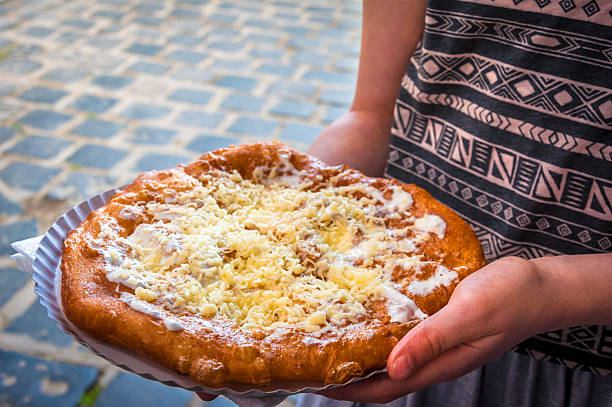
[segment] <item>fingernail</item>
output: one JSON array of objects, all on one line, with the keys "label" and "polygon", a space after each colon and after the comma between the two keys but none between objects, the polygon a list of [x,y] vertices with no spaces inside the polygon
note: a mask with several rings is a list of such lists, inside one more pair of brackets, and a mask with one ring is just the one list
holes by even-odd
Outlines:
[{"label": "fingernail", "polygon": [[410,361],[408,357],[402,355],[398,357],[392,362],[391,367],[391,378],[398,380],[406,379],[411,374],[412,366]]}]

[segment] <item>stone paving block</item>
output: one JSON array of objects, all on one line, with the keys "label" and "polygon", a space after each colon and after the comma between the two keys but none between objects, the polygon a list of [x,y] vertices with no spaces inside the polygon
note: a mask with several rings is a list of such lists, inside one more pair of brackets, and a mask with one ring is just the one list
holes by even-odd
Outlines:
[{"label": "stone paving block", "polygon": [[71,142],[58,138],[33,135],[32,136],[28,136],[21,140],[7,151],[8,153],[17,154],[38,158],[50,158],[55,156],[72,144]]},{"label": "stone paving block", "polygon": [[256,47],[258,48],[253,48],[249,53],[249,55],[256,58],[278,59],[283,56],[283,51],[279,49],[266,48]]},{"label": "stone paving block", "polygon": [[134,167],[134,170],[141,172],[152,170],[158,170],[171,168],[177,165],[189,162],[189,157],[177,155],[159,154],[147,154],[140,158],[136,163]]},{"label": "stone paving block", "polygon": [[95,24],[91,22],[83,19],[78,19],[74,18],[72,19],[67,19],[60,22],[63,25],[81,29],[87,29],[93,26]]},{"label": "stone paving block", "polygon": [[217,70],[228,70],[243,71],[248,70],[251,64],[251,61],[244,59],[231,59],[215,58],[210,67]]},{"label": "stone paving block", "polygon": [[236,133],[249,134],[263,136],[267,136],[271,135],[278,126],[279,122],[270,120],[262,119],[258,119],[246,117],[240,117],[229,127],[228,131]]},{"label": "stone paving block", "polygon": [[175,35],[169,38],[168,41],[170,43],[176,43],[184,45],[191,45],[189,46],[197,45],[203,42],[204,39],[200,37],[193,36],[181,34],[182,35]]},{"label": "stone paving block", "polygon": [[175,123],[183,125],[199,127],[206,128],[214,128],[223,120],[224,115],[220,113],[208,113],[197,111],[184,111],[176,118]]},{"label": "stone paving block", "polygon": [[18,87],[17,85],[5,83],[0,83],[0,96],[7,96],[13,94]]},{"label": "stone paving block", "polygon": [[[297,36],[299,37],[292,37],[286,44],[288,47],[300,50],[305,50],[316,49],[322,45],[322,41],[316,38],[308,37],[303,37]],[[300,34],[295,34],[298,35]]]},{"label": "stone paving block", "polygon": [[358,43],[346,42],[335,42],[329,45],[329,50],[335,52],[357,57],[359,56],[360,49],[360,45]]},{"label": "stone paving block", "polygon": [[5,406],[38,407],[42,406],[49,407],[72,407],[77,405],[82,395],[94,382],[98,374],[96,368],[68,364],[50,361],[14,352],[0,350],[0,375],[3,385],[0,395],[0,405]]},{"label": "stone paving block", "polygon": [[64,83],[69,83],[74,82],[80,80],[88,75],[88,72],[71,68],[57,68],[45,74],[42,78]]},{"label": "stone paving block", "polygon": [[44,48],[38,45],[30,44],[17,44],[15,48],[14,48],[9,52],[16,56],[27,57],[39,54],[43,52]]},{"label": "stone paving block", "polygon": [[184,19],[179,19],[171,22],[170,27],[171,30],[177,30],[184,33],[188,33],[192,35],[198,32],[202,29],[202,25],[201,21]]},{"label": "stone paving block", "polygon": [[3,143],[11,138],[16,134],[17,134],[17,131],[8,127],[0,127],[0,144]]},{"label": "stone paving block", "polygon": [[11,117],[13,114],[17,113],[22,110],[20,105],[12,101],[8,101],[8,103],[4,103],[6,102],[0,100],[0,122]]},{"label": "stone paving block", "polygon": [[273,25],[270,21],[266,20],[256,19],[248,19],[244,21],[243,25],[261,28],[269,28],[273,27]]},{"label": "stone paving block", "polygon": [[240,31],[235,29],[226,28],[220,27],[215,27],[213,28],[207,32],[206,36],[209,37],[237,37],[240,35]]},{"label": "stone paving block", "polygon": [[265,103],[267,99],[252,96],[244,95],[237,95],[231,94],[222,103],[221,107],[226,108],[232,110],[247,111],[256,112],[260,111],[262,107]]},{"label": "stone paving block", "polygon": [[351,103],[353,98],[354,92],[353,90],[335,89],[324,89],[318,97],[318,102],[331,105],[348,107]]},{"label": "stone paving block", "polygon": [[271,109],[270,108],[270,113],[277,115],[290,116],[302,118],[306,119],[312,117],[318,105],[306,102],[298,102],[282,101],[277,104]]},{"label": "stone paving block", "polygon": [[218,23],[225,24],[234,24],[237,20],[239,18],[225,14],[217,13],[212,13],[214,14],[210,14],[207,18],[208,22]]},{"label": "stone paving block", "polygon": [[197,137],[193,140],[187,146],[188,149],[195,151],[201,154],[231,145],[236,145],[240,143],[239,139],[230,137],[222,137],[210,135],[202,135]]},{"label": "stone paving block", "polygon": [[262,64],[255,72],[273,75],[283,77],[290,77],[295,71],[295,67],[291,66],[284,65]]},{"label": "stone paving block", "polygon": [[110,169],[128,154],[124,151],[102,146],[89,144],[83,146],[70,156],[67,161],[74,164],[102,169]]},{"label": "stone paving block", "polygon": [[77,203],[109,189],[115,185],[115,179],[109,176],[103,176],[93,175],[81,172],[72,172],[58,185],[46,194],[45,198],[52,201],[61,201]]},{"label": "stone paving block", "polygon": [[309,51],[298,51],[300,52],[295,52],[291,60],[295,64],[305,64],[317,66],[323,66],[327,64],[330,58],[329,55],[311,52]]},{"label": "stone paving block", "polygon": [[56,41],[72,44],[82,39],[83,35],[79,33],[69,32],[64,32],[59,36],[54,39]]},{"label": "stone paving block", "polygon": [[[0,308],[21,288],[31,279],[31,275],[29,273],[13,268],[4,268],[0,270]],[[0,194],[0,208],[1,206],[1,201],[2,197]]]},{"label": "stone paving block", "polygon": [[144,25],[159,26],[163,25],[166,21],[165,19],[156,17],[146,16],[139,16],[132,19],[132,22],[142,24]]},{"label": "stone paving block", "polygon": [[39,190],[60,173],[60,169],[54,168],[42,167],[37,165],[21,162],[13,162],[0,171],[0,178],[8,185],[12,187],[35,191]]},{"label": "stone paving block", "polygon": [[149,56],[153,56],[159,53],[164,47],[152,44],[136,43],[126,49],[126,51],[131,53]]},{"label": "stone paving block", "polygon": [[355,58],[350,58],[343,57],[339,58],[336,58],[332,64],[332,67],[337,70],[347,72],[353,73],[357,73],[358,67],[358,60]]},{"label": "stone paving block", "polygon": [[87,43],[87,45],[98,48],[105,49],[110,49],[115,47],[122,41],[115,39],[103,37],[97,37],[90,39]]},{"label": "stone paving block", "polygon": [[144,406],[167,407],[183,407],[187,406],[194,394],[186,390],[170,387],[155,381],[151,381],[130,373],[121,373],[101,392],[97,401],[95,407],[140,407]]},{"label": "stone paving block", "polygon": [[280,135],[280,139],[292,140],[301,142],[306,143],[311,143],[320,133],[324,128],[320,126],[315,126],[296,123],[288,123],[282,131]]},{"label": "stone paving block", "polygon": [[271,44],[275,43],[281,39],[281,35],[275,35],[263,34],[253,33],[251,34],[250,34],[245,37],[245,41],[252,42],[263,43],[267,43]]},{"label": "stone paving block", "polygon": [[223,396],[219,396],[212,401],[206,403],[205,406],[208,407],[234,407],[238,406],[235,403]]},{"label": "stone paving block", "polygon": [[297,20],[299,20],[301,16],[297,14],[293,14],[284,12],[278,12],[274,14],[274,16],[280,19]]},{"label": "stone paving block", "polygon": [[276,82],[270,85],[267,91],[272,94],[280,96],[286,99],[306,99],[311,97],[316,91],[316,87],[312,85],[294,81],[285,81],[283,82]]},{"label": "stone paving block", "polygon": [[138,11],[143,12],[152,13],[163,10],[164,6],[160,4],[153,4],[145,2],[138,4],[132,8],[134,11]]},{"label": "stone paving block", "polygon": [[303,75],[303,79],[321,81],[326,83],[335,84],[347,84],[351,85],[356,83],[356,75],[344,73],[333,72],[329,71],[315,70],[309,70]]},{"label": "stone paving block", "polygon": [[103,113],[116,104],[117,100],[112,98],[107,98],[95,96],[93,95],[85,94],[76,99],[70,106],[78,110],[88,112],[99,113]]},{"label": "stone paving block", "polygon": [[54,130],[61,125],[70,120],[72,116],[51,111],[43,110],[34,110],[21,118],[18,121],[23,124],[42,129],[47,130]]},{"label": "stone paving block", "polygon": [[130,140],[135,143],[142,144],[167,144],[173,139],[177,132],[173,130],[148,126],[142,126],[136,129],[135,129],[134,133],[130,136]]},{"label": "stone paving block", "polygon": [[19,73],[21,74],[30,73],[38,69],[42,66],[40,63],[32,61],[27,59],[21,58],[8,58],[0,62],[0,71],[14,73]]},{"label": "stone paving block", "polygon": [[284,25],[284,26],[277,27],[282,31],[295,35],[297,37],[307,37],[311,31],[310,28],[300,25]]},{"label": "stone paving block", "polygon": [[348,109],[347,108],[333,107],[333,106],[327,108],[326,113],[324,120],[324,122],[328,124],[334,121],[343,115],[347,113]]},{"label": "stone paving block", "polygon": [[172,16],[177,18],[192,19],[196,19],[200,17],[201,13],[197,11],[186,9],[175,9],[169,14]]},{"label": "stone paving block", "polygon": [[122,116],[131,119],[135,119],[139,120],[160,118],[164,117],[170,113],[172,109],[169,107],[137,103],[130,106],[122,113]]},{"label": "stone paving block", "polygon": [[334,17],[332,16],[319,15],[315,16],[311,16],[308,18],[309,22],[315,22],[319,23],[330,24],[334,22]]},{"label": "stone paving block", "polygon": [[178,0],[177,2],[178,4],[195,5],[201,5],[205,4],[210,0]]},{"label": "stone paving block", "polygon": [[48,342],[57,346],[69,346],[73,341],[72,337],[64,333],[58,326],[56,321],[48,317],[46,309],[40,303],[37,299],[24,314],[10,323],[4,330],[6,332],[20,334],[26,334],[30,337],[39,341]]},{"label": "stone paving block", "polygon": [[72,133],[87,137],[96,138],[109,138],[113,136],[120,130],[125,126],[120,123],[107,121],[96,119],[87,119],[82,123],[80,124],[71,131]]},{"label": "stone paving block", "polygon": [[212,72],[191,68],[181,69],[176,71],[172,76],[175,79],[200,83],[204,83],[209,81],[216,76]]},{"label": "stone paving block", "polygon": [[191,89],[183,88],[175,90],[172,94],[167,97],[170,99],[190,103],[204,105],[209,102],[213,95],[211,92],[202,91]]},{"label": "stone paving block", "polygon": [[[20,205],[10,200],[0,193],[0,215],[4,214],[11,215],[23,213],[23,207]],[[1,289],[1,283],[1,272],[0,275],[0,291]],[[0,305],[1,307],[1,302]]]},{"label": "stone paving block", "polygon": [[210,43],[207,48],[220,51],[232,53],[240,51],[243,47],[245,45],[241,42],[218,41],[213,41],[215,42]]},{"label": "stone paving block", "polygon": [[161,75],[170,69],[170,65],[162,64],[145,62],[141,61],[142,62],[137,62],[126,69],[134,72],[151,74],[156,75]]},{"label": "stone paving block", "polygon": [[33,26],[35,27],[30,27],[25,30],[22,31],[21,34],[32,37],[41,38],[47,37],[48,36],[52,34],[55,30],[50,28],[45,27]]},{"label": "stone paving block", "polygon": [[38,232],[38,225],[36,220],[26,220],[9,224],[0,224],[0,255],[3,256],[14,253],[14,250],[10,247],[10,243],[32,237],[36,236]]},{"label": "stone paving block", "polygon": [[223,76],[216,81],[216,85],[234,89],[241,90],[245,90],[249,91],[254,89],[258,85],[258,80],[242,76],[237,76],[229,75],[227,76]]},{"label": "stone paving block", "polygon": [[108,75],[101,75],[96,77],[92,81],[92,83],[100,87],[113,90],[120,89],[130,84],[134,80],[131,78],[118,76]]},{"label": "stone paving block", "polygon": [[170,60],[179,61],[192,64],[196,64],[200,62],[206,58],[208,55],[200,52],[183,50],[174,50],[166,55],[165,58]]},{"label": "stone paving block", "polygon": [[121,20],[125,15],[125,13],[117,12],[119,11],[107,10],[99,10],[92,15],[92,17],[98,17],[105,18],[113,20]]},{"label": "stone paving block", "polygon": [[19,94],[19,99],[27,100],[31,102],[48,103],[54,103],[62,98],[68,94],[59,90],[50,88],[46,88],[41,86],[36,86],[27,90],[20,95]]}]

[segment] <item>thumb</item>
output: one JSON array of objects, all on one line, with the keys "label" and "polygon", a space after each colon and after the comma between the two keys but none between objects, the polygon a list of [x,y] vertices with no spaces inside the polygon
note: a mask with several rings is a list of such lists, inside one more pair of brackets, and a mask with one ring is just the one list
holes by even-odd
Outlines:
[{"label": "thumb", "polygon": [[421,322],[404,336],[402,340],[396,345],[389,357],[387,364],[389,376],[395,380],[405,379],[422,366],[442,353],[456,346],[484,335],[477,327],[482,324],[477,315],[478,311],[474,310],[462,301],[451,301],[439,311]]}]

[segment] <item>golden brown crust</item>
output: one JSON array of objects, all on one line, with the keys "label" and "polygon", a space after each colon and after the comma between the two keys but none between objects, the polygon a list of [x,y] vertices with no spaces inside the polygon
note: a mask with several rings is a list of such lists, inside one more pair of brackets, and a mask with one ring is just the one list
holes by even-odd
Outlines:
[{"label": "golden brown crust", "polygon": [[[257,330],[251,331],[240,329],[231,321],[219,316],[208,319],[185,312],[177,316],[184,329],[177,331],[167,330],[161,319],[136,311],[119,299],[120,291],[134,292],[130,288],[107,281],[102,254],[88,246],[87,241],[100,232],[99,218],[109,215],[118,222],[123,235],[128,236],[138,224],[147,220],[143,212],[136,211],[129,221],[116,215],[126,206],[138,207],[138,203],[154,200],[164,192],[177,191],[185,188],[181,178],[200,175],[214,169],[228,171],[237,170],[245,178],[249,178],[256,167],[279,162],[279,154],[289,154],[291,163],[308,179],[335,177],[338,186],[366,182],[384,193],[392,186],[399,186],[414,196],[413,216],[436,214],[446,221],[447,228],[445,238],[439,239],[433,235],[421,247],[425,259],[436,259],[449,268],[460,266],[457,270],[461,279],[485,264],[480,245],[470,227],[455,213],[435,200],[425,190],[413,185],[405,185],[395,180],[369,178],[355,170],[342,166],[331,167],[278,143],[256,143],[234,147],[230,147],[206,154],[192,164],[162,171],[153,171],[142,174],[131,184],[118,193],[103,207],[91,213],[81,225],[70,232],[65,241],[61,263],[62,275],[62,301],[66,317],[77,326],[95,336],[147,356],[176,371],[190,376],[196,382],[209,387],[221,387],[233,382],[261,384],[284,380],[301,380],[339,383],[383,367],[393,347],[416,323],[391,323],[379,303],[380,317],[346,327],[340,337],[315,339],[311,334],[297,330],[270,335]],[[449,287],[441,286],[427,296],[411,296],[426,314],[436,313],[448,300],[456,283]],[[405,286],[415,277],[398,269],[392,278]],[[170,316],[169,312],[160,308],[161,315]],[[434,271],[423,270],[423,275]],[[398,224],[407,221],[399,218]]]}]

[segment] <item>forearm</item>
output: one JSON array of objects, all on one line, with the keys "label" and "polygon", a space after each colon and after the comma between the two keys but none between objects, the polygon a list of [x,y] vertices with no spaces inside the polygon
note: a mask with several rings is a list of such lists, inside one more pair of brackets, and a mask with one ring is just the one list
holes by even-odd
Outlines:
[{"label": "forearm", "polygon": [[555,329],[577,325],[599,324],[612,325],[612,253],[598,254],[545,257],[532,260],[546,280],[553,309],[551,329]]}]

